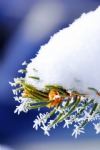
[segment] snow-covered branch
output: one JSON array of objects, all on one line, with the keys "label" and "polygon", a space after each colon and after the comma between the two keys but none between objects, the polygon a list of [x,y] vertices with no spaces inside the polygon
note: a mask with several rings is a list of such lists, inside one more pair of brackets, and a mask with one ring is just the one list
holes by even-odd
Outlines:
[{"label": "snow-covered branch", "polygon": [[[37,55],[29,64],[26,61],[22,64],[26,66],[25,70],[20,70],[19,73],[25,73],[25,78],[20,78],[14,79],[14,83],[9,82],[12,86],[16,86],[18,87],[12,91],[16,95],[15,99],[20,103],[20,106],[17,106],[15,112],[21,113],[21,111],[26,112],[31,109],[35,109],[38,108],[38,111],[42,107],[48,107],[48,111],[44,114],[39,114],[34,122],[33,128],[37,130],[39,126],[44,130],[44,134],[49,135],[50,128],[55,128],[59,123],[64,122],[64,127],[68,127],[74,122],[75,129],[73,131],[72,135],[75,135],[76,138],[79,133],[84,133],[84,127],[88,122],[96,120],[100,121],[100,61],[100,6],[94,12],[90,12],[86,14],[84,14],[67,28],[64,29],[55,34],[54,35],[47,44],[41,47]],[[96,133],[100,133],[100,123],[94,124],[94,128],[96,129]],[[55,119],[51,121],[50,117],[54,115]]]}]

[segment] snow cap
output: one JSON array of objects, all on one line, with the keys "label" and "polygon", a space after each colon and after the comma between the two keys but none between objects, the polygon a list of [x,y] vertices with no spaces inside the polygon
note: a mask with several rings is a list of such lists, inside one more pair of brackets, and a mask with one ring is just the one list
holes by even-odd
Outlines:
[{"label": "snow cap", "polygon": [[[82,93],[88,93],[93,96],[90,98],[94,98],[95,92],[94,93],[88,89],[88,87],[92,87],[98,90],[100,89],[100,7],[99,7],[94,11],[92,11],[86,14],[84,13],[80,18],[76,20],[68,27],[60,31],[52,36],[49,42],[41,47],[37,55],[31,62],[27,67],[26,82],[33,85],[39,89],[43,89],[45,85],[52,85],[56,84],[62,86],[67,89],[70,89],[75,90]],[[38,81],[28,77],[31,76],[36,76],[40,78],[40,80]],[[98,96],[95,98],[97,99],[100,97]],[[35,68],[36,70],[32,69]]]}]

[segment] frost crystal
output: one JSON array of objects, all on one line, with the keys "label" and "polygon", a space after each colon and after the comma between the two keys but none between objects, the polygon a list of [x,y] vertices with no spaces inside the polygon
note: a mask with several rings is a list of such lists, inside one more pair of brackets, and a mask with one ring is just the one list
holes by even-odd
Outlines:
[{"label": "frost crystal", "polygon": [[65,127],[69,128],[70,123],[71,125],[70,120],[65,119],[65,123],[63,127],[64,129]]},{"label": "frost crystal", "polygon": [[80,134],[81,133],[85,133],[84,130],[84,128],[80,128],[78,125],[74,125],[75,127],[74,132],[73,130],[72,136],[76,135],[75,136],[76,139],[78,134],[79,136]]},{"label": "frost crystal", "polygon": [[22,111],[26,113],[28,110],[25,106],[25,104],[23,103],[18,106],[16,106],[16,108],[14,112],[15,113],[19,112],[18,113],[19,116],[20,112],[22,112]]},{"label": "frost crystal", "polygon": [[17,105],[16,108],[14,112],[15,113],[19,112],[18,113],[19,115],[21,111],[22,113],[22,111],[26,113],[28,112],[28,107],[31,105],[29,104],[33,101],[31,99],[19,97],[20,98],[16,97],[15,96],[15,100],[16,100],[21,103],[18,107]]},{"label": "frost crystal", "polygon": [[47,126],[43,125],[45,126],[43,126],[40,128],[44,130],[44,134],[50,136],[49,132],[49,128],[48,130]]},{"label": "frost crystal", "polygon": [[100,123],[95,124],[94,122],[94,127],[96,131],[96,134],[100,133]]}]

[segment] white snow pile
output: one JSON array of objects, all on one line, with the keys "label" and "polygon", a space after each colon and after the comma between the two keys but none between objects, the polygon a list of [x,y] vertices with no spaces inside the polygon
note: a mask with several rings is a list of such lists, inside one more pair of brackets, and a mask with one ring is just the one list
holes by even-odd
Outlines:
[{"label": "white snow pile", "polygon": [[[54,35],[47,44],[42,46],[39,51],[37,55],[31,62],[27,67],[26,82],[33,85],[39,89],[43,89],[45,85],[52,85],[56,84],[62,86],[67,89],[70,89],[75,90],[82,93],[90,93],[90,97],[96,99],[100,98],[96,93],[88,89],[88,87],[92,87],[98,90],[100,89],[100,7],[99,7],[94,11],[92,11],[86,14],[84,14],[67,28],[64,29],[55,34]],[[36,76],[40,78],[40,80],[38,81],[28,77],[31,76]],[[36,70],[32,69],[35,68]]]}]

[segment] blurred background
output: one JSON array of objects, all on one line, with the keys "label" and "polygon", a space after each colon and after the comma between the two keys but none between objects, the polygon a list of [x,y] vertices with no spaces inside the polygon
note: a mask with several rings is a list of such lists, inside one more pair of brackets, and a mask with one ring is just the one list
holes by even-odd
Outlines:
[{"label": "blurred background", "polygon": [[[72,126],[69,130],[67,129],[63,129],[61,123],[55,130],[51,130],[50,137],[45,136],[41,130],[36,131],[32,128],[33,124],[33,120],[35,119],[38,112],[37,110],[32,110],[27,113],[28,114],[22,113],[20,115],[14,114],[15,107],[19,104],[14,101],[13,97],[12,88],[8,82],[10,81],[12,82],[14,77],[23,76],[18,74],[18,70],[23,67],[21,65],[25,60],[29,63],[31,58],[34,58],[40,47],[41,46],[48,42],[50,38],[53,34],[66,27],[70,24],[76,19],[81,16],[82,13],[86,13],[90,11],[95,10],[100,4],[100,0],[0,0],[0,150],[53,150],[57,149],[58,150],[62,149],[79,150],[87,149],[94,150],[94,149],[99,150],[100,145],[99,138],[100,140],[100,135],[96,135],[91,122],[85,129],[86,133],[79,136],[78,139],[74,139],[71,135],[72,131]],[[46,111],[43,108],[42,111]]]}]

